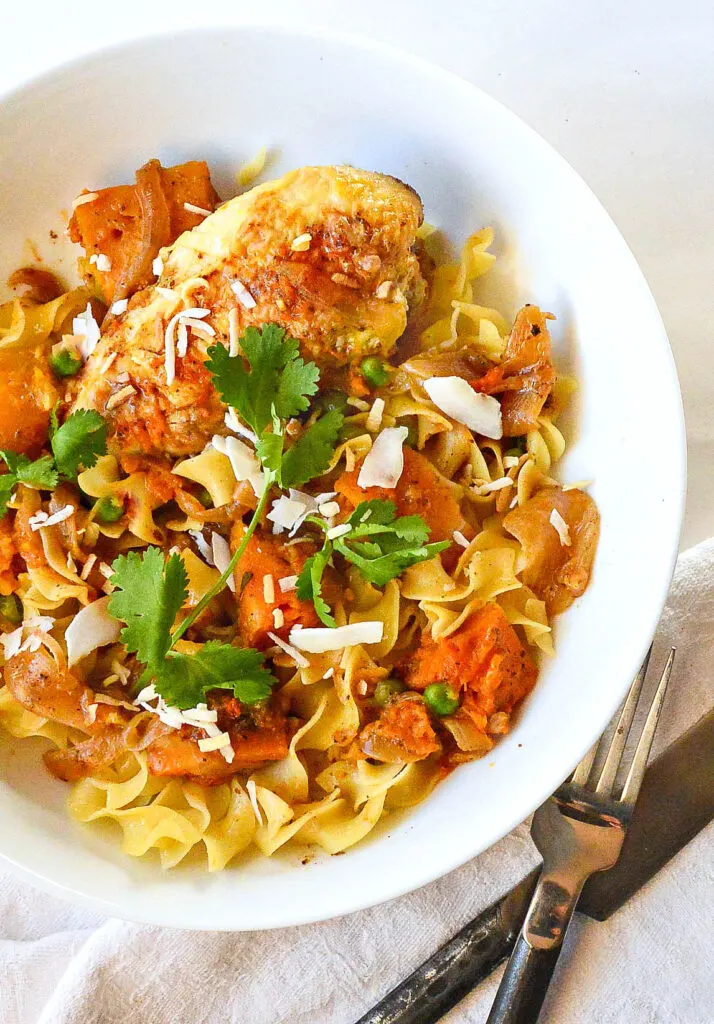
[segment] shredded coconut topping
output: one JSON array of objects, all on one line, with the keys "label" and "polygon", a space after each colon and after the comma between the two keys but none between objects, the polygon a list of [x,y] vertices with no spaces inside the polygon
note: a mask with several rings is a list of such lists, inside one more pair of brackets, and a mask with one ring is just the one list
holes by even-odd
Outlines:
[{"label": "shredded coconut topping", "polygon": [[[213,561],[214,564],[221,574],[227,569],[231,556],[230,548],[227,541],[218,533],[214,532],[211,537]],[[227,584],[230,590],[235,593],[235,581],[232,573],[227,580]]]},{"label": "shredded coconut topping", "polygon": [[214,565],[212,549],[201,532],[197,530],[193,531],[188,531],[190,536],[192,537],[202,557],[210,566]]},{"label": "shredded coconut topping", "polygon": [[152,271],[155,276],[160,277],[163,272],[164,265],[163,261],[160,256],[156,256],[152,263]]},{"label": "shredded coconut topping", "polygon": [[248,427],[242,423],[233,407],[229,407],[224,417],[225,426],[230,430],[250,440],[257,445],[258,441],[257,435]]},{"label": "shredded coconut topping", "polygon": [[96,261],[96,265],[97,269],[101,272],[109,272],[112,266],[111,261],[106,254],[101,253],[97,254]]},{"label": "shredded coconut topping", "polygon": [[258,803],[256,789],[256,782],[250,778],[246,784],[246,790],[252,806],[257,822],[261,827],[264,823],[260,807]]},{"label": "shredded coconut topping", "polygon": [[296,237],[292,242],[290,247],[292,251],[301,252],[309,250],[312,240],[312,235],[306,232]]},{"label": "shredded coconut topping", "polygon": [[380,429],[382,421],[385,406],[385,402],[383,398],[377,396],[370,410],[365,423],[367,430],[372,433],[376,433]]},{"label": "shredded coconut topping", "polygon": [[114,315],[120,315],[124,313],[127,309],[128,305],[128,299],[124,298],[116,301],[110,307],[110,312]]},{"label": "shredded coconut topping", "polygon": [[239,330],[238,311],[236,307],[231,307],[228,314],[229,330],[229,355],[235,358],[239,353],[240,349],[239,342]]},{"label": "shredded coconut topping", "polygon": [[270,573],[264,575],[263,580],[263,594],[266,604],[274,604],[275,600],[275,591],[274,578]]},{"label": "shredded coconut topping", "polygon": [[98,193],[94,192],[87,192],[78,196],[73,200],[72,205],[73,210],[76,210],[81,205],[95,201],[98,197]]},{"label": "shredded coconut topping", "polygon": [[49,516],[47,512],[39,511],[28,519],[29,523],[33,532],[55,525],[67,519],[74,514],[76,510],[74,505],[68,504]]},{"label": "shredded coconut topping", "polygon": [[508,487],[513,486],[514,482],[510,477],[502,477],[497,479],[474,487],[475,493],[480,496],[485,496],[490,493],[504,489]]},{"label": "shredded coconut topping", "polygon": [[253,309],[257,305],[256,301],[241,280],[234,280],[231,284],[231,288],[241,305],[247,309]]},{"label": "shredded coconut topping", "polygon": [[[287,643],[274,632],[268,632],[267,634],[274,643],[285,653],[294,660],[297,666],[304,668],[309,667],[309,661],[300,652],[297,648]],[[295,627],[292,632],[296,632]]]},{"label": "shredded coconut topping", "polygon": [[185,210],[189,212],[206,217],[211,215],[213,211],[208,210],[187,202],[183,204]]},{"label": "shredded coconut topping", "polygon": [[296,589],[297,575],[290,575],[280,578],[278,581],[279,588],[282,593],[286,593]]},{"label": "shredded coconut topping", "polygon": [[72,334],[79,339],[78,347],[84,361],[87,360],[96,347],[100,339],[100,328],[93,314],[91,304],[87,303],[86,309],[72,320]]},{"label": "shredded coconut topping", "polygon": [[127,401],[132,395],[136,393],[135,388],[130,384],[128,384],[112,395],[111,395],[106,404],[106,409],[110,410]]},{"label": "shredded coconut topping", "polygon": [[463,548],[468,548],[470,542],[464,535],[461,531],[455,530],[457,531],[453,531],[452,536],[453,540]]},{"label": "shredded coconut topping", "polygon": [[352,529],[351,525],[347,523],[343,523],[333,527],[327,531],[326,535],[328,540],[333,540],[350,533]]},{"label": "shredded coconut topping", "polygon": [[566,546],[571,546],[571,539],[569,527],[564,519],[557,509],[552,509],[549,519],[551,524],[556,530],[560,539],[561,545]]},{"label": "shredded coconut topping", "polygon": [[285,622],[283,610],[279,608],[275,608],[272,613],[274,628],[279,629],[283,627]]}]

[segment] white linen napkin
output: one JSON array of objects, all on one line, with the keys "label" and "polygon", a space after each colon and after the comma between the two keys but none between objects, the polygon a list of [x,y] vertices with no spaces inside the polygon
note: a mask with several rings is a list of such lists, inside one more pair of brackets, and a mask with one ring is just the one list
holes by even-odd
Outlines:
[{"label": "white linen napkin", "polygon": [[[351,1024],[471,918],[523,876],[538,860],[524,823],[487,852],[441,880],[386,905],[321,924],[261,933],[200,933],[156,928],[107,919],[55,899],[0,873],[0,1021],[4,1024],[303,1024]],[[542,1019],[551,1024],[710,1024],[714,1019],[713,985],[714,943],[714,826],[708,827],[643,890],[605,924],[576,916]],[[654,666],[660,666],[670,644],[678,646],[678,658],[658,735],[658,748],[674,739],[714,704],[714,539],[681,555],[655,647]],[[480,986],[444,1019],[449,1024],[476,1024],[485,1020],[501,972]]]}]

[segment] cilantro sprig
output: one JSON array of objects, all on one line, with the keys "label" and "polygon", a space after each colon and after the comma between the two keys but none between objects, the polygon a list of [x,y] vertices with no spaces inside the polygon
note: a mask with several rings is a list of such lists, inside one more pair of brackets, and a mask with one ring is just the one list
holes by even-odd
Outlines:
[{"label": "cilantro sprig", "polygon": [[244,704],[253,704],[270,696],[275,679],[263,665],[264,655],[253,649],[242,649],[217,641],[207,642],[196,653],[186,654],[173,649],[181,633],[171,628],[187,596],[187,574],[182,558],[175,553],[166,560],[159,548],[149,547],[141,554],[132,550],[114,560],[111,581],[116,589],[111,594],[108,607],[111,615],[125,623],[121,637],[129,652],[134,653],[145,668],[141,681],[153,679],[156,689],[168,704],[183,709],[194,707],[212,689],[228,689]]},{"label": "cilantro sprig", "polygon": [[[334,626],[335,621],[322,594],[322,575],[333,554],[337,553],[350,563],[356,566],[365,579],[377,586],[383,586],[410,566],[434,557],[450,546],[448,541],[428,543],[429,527],[419,515],[396,517],[396,507],[392,501],[370,500],[359,504],[346,522],[351,531],[331,540],[325,535],[322,549],[306,561],[297,581],[297,595],[304,600],[312,600],[319,618],[325,625]],[[308,520],[327,533],[327,526],[323,520],[315,516],[308,516]]]},{"label": "cilantro sprig", "polygon": [[43,455],[33,461],[23,454],[0,449],[0,457],[7,467],[7,472],[0,476],[0,519],[6,515],[9,501],[18,483],[22,483],[37,489],[53,490],[61,480],[74,480],[81,471],[93,467],[100,455],[106,454],[106,423],[99,413],[93,410],[79,410],[70,415],[60,427],[54,410],[51,416],[49,441],[53,453]]},{"label": "cilantro sprig", "polygon": [[222,344],[209,347],[206,365],[213,377],[214,385],[225,403],[233,407],[258,436],[257,455],[272,484],[286,488],[301,485],[322,474],[328,468],[343,422],[343,414],[334,409],[310,423],[292,445],[287,445],[286,427],[288,421],[310,409],[310,399],[318,390],[319,370],[314,362],[305,362],[298,354],[298,342],[273,323],[260,328],[248,327],[241,341],[242,356],[231,356]]}]

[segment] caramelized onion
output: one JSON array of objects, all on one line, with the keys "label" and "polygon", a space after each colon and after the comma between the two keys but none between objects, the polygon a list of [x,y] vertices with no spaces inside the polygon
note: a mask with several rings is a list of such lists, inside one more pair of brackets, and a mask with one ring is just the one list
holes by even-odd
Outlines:
[{"label": "caramelized onion", "polygon": [[160,248],[170,242],[170,213],[163,187],[161,173],[161,166],[158,160],[152,159],[136,172],[136,192],[140,204],[142,220],[142,234],[140,243],[136,250],[130,255],[117,280],[113,296],[114,301],[126,297],[138,288],[146,285],[152,278],[152,263]]},{"label": "caramelized onion", "polygon": [[[525,564],[520,575],[522,580],[545,603],[549,615],[560,613],[585,591],[589,581],[599,536],[600,519],[595,503],[587,493],[578,489],[566,491],[554,487],[540,490],[522,506],[508,513],[503,522],[503,527],[521,543]],[[563,544],[558,531],[551,522],[551,515],[554,510],[560,514],[568,527],[571,544]]]},{"label": "caramelized onion", "polygon": [[500,395],[504,437],[520,436],[538,427],[537,420],[556,380],[556,374],[550,357],[550,339],[546,324],[553,315],[544,313],[536,306],[527,305],[517,314],[501,363],[472,383],[477,392],[492,395]]}]

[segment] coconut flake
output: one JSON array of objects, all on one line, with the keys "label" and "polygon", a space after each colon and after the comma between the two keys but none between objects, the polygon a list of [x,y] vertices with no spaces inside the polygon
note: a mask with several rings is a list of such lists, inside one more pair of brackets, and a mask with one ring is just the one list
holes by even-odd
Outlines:
[{"label": "coconut flake", "polygon": [[136,393],[135,389],[130,383],[110,396],[106,403],[106,409],[109,410],[115,408],[129,399],[133,395]]},{"label": "coconut flake", "polygon": [[188,531],[195,543],[202,557],[208,564],[214,566],[212,549],[206,540],[201,531],[196,530],[194,531]]},{"label": "coconut flake", "polygon": [[189,212],[206,217],[210,216],[214,212],[188,202],[184,202],[183,205],[184,209]]},{"label": "coconut flake", "polygon": [[[267,635],[281,650],[294,660],[297,666],[304,668],[309,667],[309,661],[301,654],[297,648],[287,643],[275,633],[269,631]],[[293,632],[297,632],[294,627]]]},{"label": "coconut flake", "polygon": [[273,620],[273,624],[275,629],[279,629],[283,627],[285,623],[283,610],[279,608],[275,608],[272,613]]},{"label": "coconut flake", "polygon": [[347,404],[361,412],[368,412],[370,408],[369,403],[364,400],[353,396],[351,396],[346,399]]},{"label": "coconut flake", "polygon": [[303,252],[309,250],[312,239],[312,235],[306,232],[293,239],[290,247],[292,251]]},{"label": "coconut flake", "polygon": [[[214,532],[211,537],[213,563],[222,575],[228,566],[231,558],[230,548],[227,541],[218,533]],[[235,593],[235,581],[232,573],[227,580],[227,584],[230,590]]]},{"label": "coconut flake", "polygon": [[269,572],[263,576],[263,594],[266,604],[275,604],[275,586],[274,577]]},{"label": "coconut flake", "polygon": [[218,750],[230,744],[230,737],[228,733],[224,732],[220,732],[217,736],[199,739],[198,742],[199,749],[203,752],[209,752]]},{"label": "coconut flake", "polygon": [[467,382],[460,377],[450,376],[446,377],[433,377],[423,381],[423,386],[432,401],[439,409],[458,422],[463,424],[473,431],[489,438],[500,439],[503,435],[501,409],[500,404],[496,398],[475,392]]},{"label": "coconut flake", "polygon": [[68,504],[49,516],[46,512],[40,511],[28,518],[29,523],[33,532],[55,525],[67,519],[73,515],[76,509],[74,505]]},{"label": "coconut flake", "polygon": [[352,526],[346,522],[335,526],[327,531],[326,536],[328,540],[334,540],[351,532]]},{"label": "coconut flake", "polygon": [[224,417],[225,426],[231,431],[244,437],[251,441],[257,446],[258,441],[258,437],[251,429],[241,422],[234,407],[229,407]]},{"label": "coconut flake", "polygon": [[331,518],[340,513],[340,506],[338,502],[334,501],[329,501],[323,503],[318,506],[318,510],[321,515],[327,518]]},{"label": "coconut flake", "polygon": [[569,527],[564,519],[557,509],[552,509],[549,519],[551,524],[556,530],[560,539],[561,545],[566,546],[571,546],[571,539]]},{"label": "coconut flake", "polygon": [[465,549],[469,547],[470,542],[464,535],[461,531],[456,530],[452,532],[452,537],[455,542]]},{"label": "coconut flake", "polygon": [[282,494],[278,499],[274,500],[267,518],[274,524],[273,533],[278,534],[285,530],[290,530],[297,526],[301,523],[308,511],[308,507],[304,502],[292,499]]},{"label": "coconut flake", "polygon": [[510,477],[502,477],[492,481],[490,481],[480,485],[477,485],[474,489],[477,495],[481,496],[485,496],[491,493],[513,486],[514,482]]},{"label": "coconut flake", "polygon": [[72,334],[80,339],[78,347],[84,361],[87,360],[96,347],[100,339],[100,328],[93,314],[91,304],[87,303],[86,309],[72,320]]},{"label": "coconut flake", "polygon": [[372,433],[376,433],[379,429],[381,425],[385,406],[385,400],[378,396],[374,401],[365,422],[366,429]]},{"label": "coconut flake", "polygon": [[256,301],[246,287],[241,281],[236,279],[231,284],[231,288],[239,302],[244,308],[249,309],[255,308],[257,304]]},{"label": "coconut flake", "polygon": [[378,486],[386,488],[395,488],[402,474],[404,466],[403,449],[403,444],[408,436],[408,429],[404,427],[392,427],[383,429],[376,438],[361,467],[357,482],[360,489],[366,489],[372,486]]},{"label": "coconut flake", "polygon": [[298,579],[297,575],[290,575],[280,578],[278,581],[279,588],[281,593],[287,593],[296,589],[297,579]]},{"label": "coconut flake", "polygon": [[110,307],[110,312],[114,315],[120,315],[124,313],[127,309],[128,305],[128,299],[120,299],[113,303]]},{"label": "coconut flake", "polygon": [[103,253],[99,253],[96,257],[96,266],[98,271],[103,272],[109,272],[112,266],[111,261],[107,255]]},{"label": "coconut flake", "polygon": [[249,779],[246,785],[246,790],[252,806],[254,814],[260,827],[264,824],[262,813],[257,799],[256,784],[253,779]]},{"label": "coconut flake", "polygon": [[290,643],[300,650],[316,654],[339,650],[361,644],[373,644],[381,642],[383,636],[384,624],[381,620],[358,622],[335,628],[310,628],[296,629],[294,626],[289,635]]},{"label": "coconut flake", "polygon": [[152,271],[155,276],[160,277],[163,272],[164,268],[164,264],[162,258],[157,255],[154,259],[152,263]]},{"label": "coconut flake", "polygon": [[83,607],[74,617],[65,631],[68,665],[72,666],[96,649],[120,641],[121,623],[108,612],[109,597],[103,597]]},{"label": "coconut flake", "polygon": [[79,206],[95,201],[98,197],[98,193],[94,192],[86,192],[76,197],[72,202],[72,207],[75,211]]},{"label": "coconut flake", "polygon": [[240,348],[239,343],[239,330],[238,311],[236,307],[231,307],[228,314],[229,332],[229,356],[234,357],[239,355]]},{"label": "coconut flake", "polygon": [[225,455],[229,458],[234,475],[237,481],[248,480],[258,498],[262,493],[264,485],[264,475],[257,457],[251,449],[236,437],[222,437],[218,435],[214,435],[211,443],[214,449]]}]

